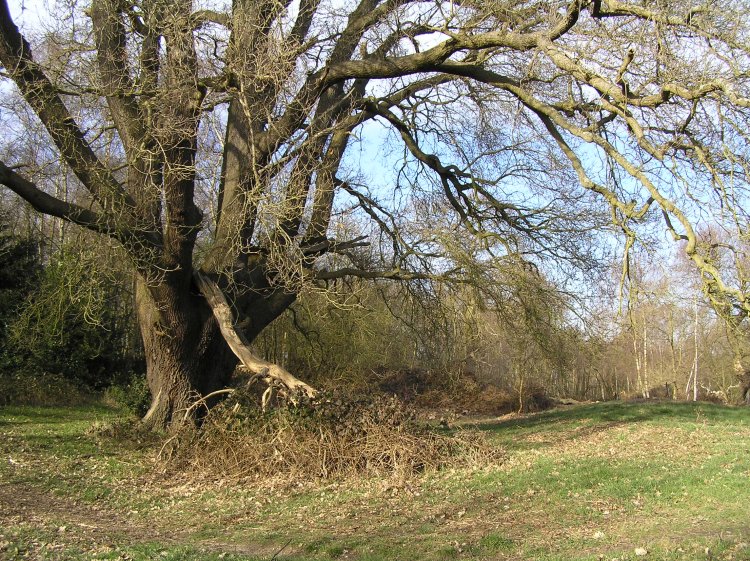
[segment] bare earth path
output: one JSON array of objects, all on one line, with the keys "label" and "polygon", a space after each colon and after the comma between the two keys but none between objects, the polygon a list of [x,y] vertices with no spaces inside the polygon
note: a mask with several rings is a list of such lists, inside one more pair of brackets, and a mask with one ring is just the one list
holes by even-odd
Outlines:
[{"label": "bare earth path", "polygon": [[[154,521],[147,525],[137,519],[97,503],[91,504],[19,483],[0,482],[0,560],[11,559],[67,559],[69,552],[74,551],[86,558],[93,556],[126,561],[132,558],[120,549],[138,544],[155,544],[167,548],[188,544],[214,554],[227,554],[265,558],[272,558],[278,551],[278,546],[247,543],[223,543],[216,539],[206,540],[195,539],[195,528],[177,529]],[[11,528],[21,529],[28,536],[27,547],[23,552],[9,548],[9,537],[6,532]],[[283,547],[284,553],[292,553],[295,548]]]},{"label": "bare earth path", "polygon": [[[63,497],[22,484],[0,483],[0,546],[8,546],[2,533],[8,528],[24,528],[36,537],[30,542],[31,550],[26,552],[27,559],[56,551],[74,548],[90,553],[104,554],[117,549],[117,545],[149,542],[174,543],[180,536],[171,531],[166,532],[155,526],[143,526],[118,513],[101,506],[83,503],[68,497]],[[4,553],[0,547],[0,557]]]}]

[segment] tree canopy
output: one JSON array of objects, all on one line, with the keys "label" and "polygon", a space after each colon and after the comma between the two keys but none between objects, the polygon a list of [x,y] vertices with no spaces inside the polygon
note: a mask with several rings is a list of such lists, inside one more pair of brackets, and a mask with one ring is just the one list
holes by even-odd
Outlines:
[{"label": "tree canopy", "polygon": [[[506,0],[246,0],[202,5],[186,0],[97,0],[60,5],[61,17],[31,45],[13,21],[7,1],[0,2],[0,63],[26,104],[15,115],[30,109],[35,118],[24,122],[27,129],[44,126],[47,155],[74,184],[65,194],[24,171],[26,153],[15,145],[5,145],[0,181],[38,210],[117,240],[126,250],[139,276],[138,308],[154,402],[148,417],[164,425],[194,392],[205,394],[224,384],[233,360],[192,280],[195,268],[217,280],[230,299],[237,319],[250,342],[293,301],[302,286],[351,277],[485,283],[501,298],[503,270],[570,267],[585,271],[597,257],[600,231],[622,231],[627,251],[639,237],[666,234],[679,243],[702,277],[705,293],[738,330],[750,310],[744,260],[747,229],[748,10],[746,2],[671,0],[526,1]],[[392,152],[374,150],[367,137],[383,138],[385,130]]]}]

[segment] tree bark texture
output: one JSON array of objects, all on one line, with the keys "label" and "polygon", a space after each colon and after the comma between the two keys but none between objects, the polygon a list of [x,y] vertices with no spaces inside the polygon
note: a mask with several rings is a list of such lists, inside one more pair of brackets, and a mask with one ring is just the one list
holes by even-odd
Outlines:
[{"label": "tree bark texture", "polygon": [[224,387],[228,384],[237,361],[222,336],[218,324],[201,294],[188,292],[183,293],[165,283],[157,287],[151,287],[139,278],[136,293],[137,314],[145,351],[148,384],[152,397],[152,403],[143,420],[148,427],[156,429],[166,428],[172,420],[180,419],[179,413],[186,410],[197,398]]}]

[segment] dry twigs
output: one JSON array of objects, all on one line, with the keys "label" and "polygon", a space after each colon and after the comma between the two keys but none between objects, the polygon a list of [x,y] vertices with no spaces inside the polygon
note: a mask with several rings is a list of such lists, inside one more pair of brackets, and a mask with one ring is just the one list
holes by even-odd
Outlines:
[{"label": "dry twigs", "polygon": [[170,463],[183,474],[192,472],[196,477],[229,480],[252,479],[294,484],[310,480],[367,477],[393,478],[404,480],[422,473],[449,467],[486,465],[500,461],[501,453],[487,443],[483,435],[475,432],[463,431],[447,435],[417,424],[413,410],[395,398],[378,398],[360,401],[350,401],[329,396],[319,396],[304,403],[264,412],[245,394],[237,392],[222,405],[211,410],[200,429],[186,427],[174,444]]}]

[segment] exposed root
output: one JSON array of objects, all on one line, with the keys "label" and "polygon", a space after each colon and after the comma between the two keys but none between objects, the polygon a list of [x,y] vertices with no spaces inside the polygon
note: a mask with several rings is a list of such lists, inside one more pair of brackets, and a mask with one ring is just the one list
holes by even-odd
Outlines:
[{"label": "exposed root", "polygon": [[199,407],[203,406],[207,407],[209,400],[220,395],[233,394],[236,390],[233,388],[224,388],[226,389],[217,390],[199,398],[185,410],[183,421],[186,422],[193,418],[193,414]]}]

